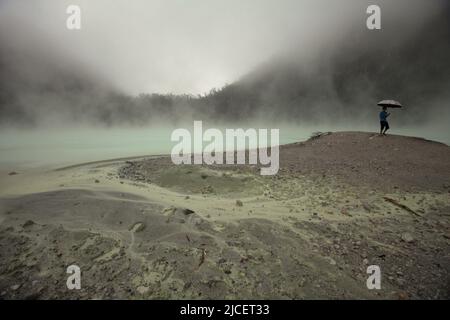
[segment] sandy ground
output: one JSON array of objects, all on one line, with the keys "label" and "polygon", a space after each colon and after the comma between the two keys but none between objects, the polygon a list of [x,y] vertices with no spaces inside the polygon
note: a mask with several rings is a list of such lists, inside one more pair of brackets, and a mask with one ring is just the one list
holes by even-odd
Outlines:
[{"label": "sandy ground", "polygon": [[[416,138],[345,132],[323,135],[306,142],[283,146],[280,151],[281,171],[274,177],[262,177],[255,166],[174,166],[167,157],[133,159],[98,162],[54,170],[0,171],[0,299],[231,299],[350,299],[449,299],[450,292],[450,148],[445,145]],[[382,275],[381,290],[369,290],[366,285],[368,265],[379,265]],[[81,268],[81,290],[68,290],[66,268],[73,263]]]}]

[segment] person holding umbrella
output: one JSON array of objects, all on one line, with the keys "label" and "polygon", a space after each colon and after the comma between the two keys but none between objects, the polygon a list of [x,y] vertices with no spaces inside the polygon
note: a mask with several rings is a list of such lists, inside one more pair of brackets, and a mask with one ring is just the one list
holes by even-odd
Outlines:
[{"label": "person holding umbrella", "polygon": [[379,115],[380,121],[380,135],[385,135],[387,130],[390,128],[388,123],[387,118],[387,117],[391,114],[387,112],[387,108],[385,105],[382,109],[382,110]]},{"label": "person holding umbrella", "polygon": [[383,100],[378,103],[378,106],[382,106],[382,110],[379,115],[380,123],[380,135],[386,135],[386,131],[390,128],[387,119],[390,114],[390,113],[386,112],[388,107],[395,108],[401,108],[402,106],[399,102],[392,100]]}]

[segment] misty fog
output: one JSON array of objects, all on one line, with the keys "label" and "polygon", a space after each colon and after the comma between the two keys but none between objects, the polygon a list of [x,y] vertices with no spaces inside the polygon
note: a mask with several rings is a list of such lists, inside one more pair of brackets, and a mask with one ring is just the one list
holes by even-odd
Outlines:
[{"label": "misty fog", "polygon": [[[407,107],[392,112],[391,133],[418,136],[449,143],[450,102],[450,19],[448,0],[363,1],[359,0],[335,1],[330,0],[238,1],[203,0],[181,1],[55,1],[18,1],[2,0],[0,7],[0,162],[11,164],[64,164],[138,155],[168,153],[171,147],[170,132],[177,127],[191,128],[193,120],[203,120],[211,127],[245,127],[280,128],[280,144],[306,139],[315,131],[358,130],[378,132],[378,100],[397,99]],[[82,30],[70,31],[65,28],[66,6],[77,3],[82,9]],[[379,4],[382,11],[382,30],[370,31],[365,28],[366,9],[369,4]]]}]

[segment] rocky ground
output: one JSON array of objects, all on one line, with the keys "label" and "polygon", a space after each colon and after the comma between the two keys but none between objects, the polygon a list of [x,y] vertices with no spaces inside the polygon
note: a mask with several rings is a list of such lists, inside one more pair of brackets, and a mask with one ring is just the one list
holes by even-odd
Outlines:
[{"label": "rocky ground", "polygon": [[[53,171],[31,176],[21,173],[5,177],[0,205],[0,294],[2,299],[186,299],[230,299],[234,298],[255,299],[449,299],[450,292],[450,151],[448,146],[420,139],[362,133],[334,133],[319,135],[309,141],[280,147],[280,174],[270,177],[260,176],[257,166],[174,166],[168,157],[99,163]],[[83,273],[81,290],[68,290],[66,267],[73,264],[78,265]],[[366,285],[368,265],[379,265],[382,277],[380,290],[369,290]]]}]

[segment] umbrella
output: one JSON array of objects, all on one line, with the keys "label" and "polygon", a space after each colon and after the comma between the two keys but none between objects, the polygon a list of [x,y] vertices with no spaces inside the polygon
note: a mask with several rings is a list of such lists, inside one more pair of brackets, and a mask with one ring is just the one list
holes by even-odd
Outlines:
[{"label": "umbrella", "polygon": [[394,108],[402,108],[403,106],[398,101],[392,100],[385,100],[378,102],[378,106]]}]

